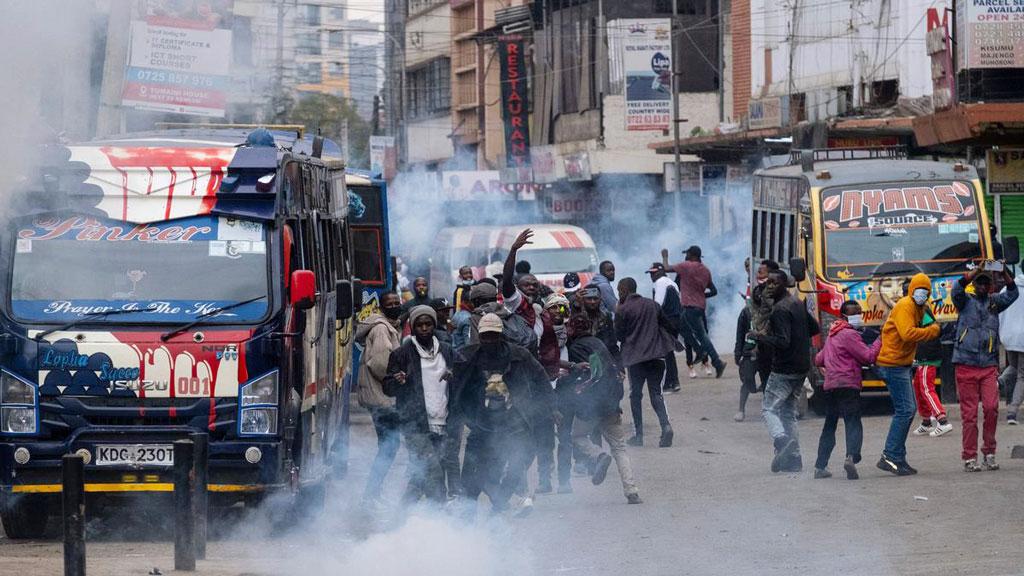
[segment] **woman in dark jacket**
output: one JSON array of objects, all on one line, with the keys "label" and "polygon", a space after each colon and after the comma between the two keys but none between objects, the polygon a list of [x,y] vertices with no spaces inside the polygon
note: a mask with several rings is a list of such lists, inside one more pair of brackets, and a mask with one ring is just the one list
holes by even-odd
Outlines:
[{"label": "woman in dark jacket", "polygon": [[456,484],[459,471],[457,456],[454,463],[442,460],[449,451],[446,442],[450,435],[446,425],[453,414],[457,396],[451,372],[453,361],[450,345],[439,341],[434,334],[436,323],[436,312],[428,306],[417,306],[410,311],[409,318],[414,335],[391,354],[387,373],[383,383],[384,393],[395,398],[400,430],[403,434],[410,457],[410,478],[403,502],[409,505],[423,497],[440,502],[445,499],[445,473],[449,475],[448,482],[451,487]]}]

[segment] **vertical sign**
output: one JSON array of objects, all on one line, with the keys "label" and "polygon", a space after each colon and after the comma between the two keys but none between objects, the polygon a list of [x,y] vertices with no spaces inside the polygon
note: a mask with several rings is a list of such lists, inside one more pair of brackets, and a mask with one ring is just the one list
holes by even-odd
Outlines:
[{"label": "vertical sign", "polygon": [[530,163],[529,114],[527,95],[527,79],[523,37],[516,35],[506,35],[499,38],[498,46],[501,63],[501,78],[506,157],[506,165],[511,169],[528,167]]},{"label": "vertical sign", "polygon": [[992,195],[1001,195],[1012,194],[1017,195],[1024,194],[1024,149],[1013,149],[1002,148],[998,149],[989,149],[986,154],[987,178],[988,193]]},{"label": "vertical sign", "polygon": [[666,130],[670,127],[672,118],[672,53],[671,24],[669,19],[625,19],[619,21],[625,28],[625,35],[622,39],[622,50],[623,70],[625,75],[626,129],[631,131],[652,130]]},{"label": "vertical sign", "polygon": [[933,82],[933,107],[937,110],[949,109],[954,103],[954,77],[952,67],[952,56],[950,46],[948,24],[948,12],[943,10],[941,19],[939,15],[939,9],[929,8],[926,13],[927,19],[926,47],[931,61],[931,75]]},{"label": "vertical sign", "polygon": [[377,175],[386,180],[392,179],[397,171],[397,151],[395,145],[395,138],[388,136],[370,136],[370,170],[372,175]]},{"label": "vertical sign", "polygon": [[143,0],[144,19],[131,22],[128,65],[122,94],[122,105],[139,109],[214,117],[224,117],[229,81],[229,69],[232,52],[231,11],[229,1],[213,2],[201,0]]},{"label": "vertical sign", "polygon": [[1019,0],[957,0],[957,31],[958,63],[960,68],[1024,68],[1024,3]]}]

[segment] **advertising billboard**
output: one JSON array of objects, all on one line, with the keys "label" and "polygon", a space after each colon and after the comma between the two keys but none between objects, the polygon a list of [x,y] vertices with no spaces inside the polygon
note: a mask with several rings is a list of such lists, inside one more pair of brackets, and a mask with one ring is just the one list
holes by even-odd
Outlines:
[{"label": "advertising billboard", "polygon": [[631,131],[654,130],[668,130],[672,121],[672,56],[671,23],[669,19],[624,19],[618,21],[624,35],[621,42],[623,69],[625,80],[625,94],[626,106],[625,121],[626,129]]}]

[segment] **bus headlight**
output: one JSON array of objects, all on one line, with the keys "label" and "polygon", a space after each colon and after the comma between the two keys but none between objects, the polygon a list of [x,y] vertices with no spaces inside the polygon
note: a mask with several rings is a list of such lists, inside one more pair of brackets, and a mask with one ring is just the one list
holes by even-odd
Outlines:
[{"label": "bus headlight", "polygon": [[277,433],[278,427],[278,371],[273,371],[257,378],[244,385],[240,388],[238,430],[240,435],[273,435]]},{"label": "bus headlight", "polygon": [[6,371],[0,371],[0,433],[17,434],[33,434],[37,432],[37,394],[35,386]]},{"label": "bus headlight", "polygon": [[243,435],[269,435],[276,434],[277,430],[277,408],[250,408],[242,410],[242,415],[240,423],[240,433]]}]

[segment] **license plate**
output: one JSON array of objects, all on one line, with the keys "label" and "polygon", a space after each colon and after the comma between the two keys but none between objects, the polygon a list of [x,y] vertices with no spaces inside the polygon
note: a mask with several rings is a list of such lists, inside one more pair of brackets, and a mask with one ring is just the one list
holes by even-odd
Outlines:
[{"label": "license plate", "polygon": [[96,465],[103,466],[114,466],[118,465],[135,466],[168,466],[173,465],[173,445],[120,445],[100,445],[96,447]]}]

